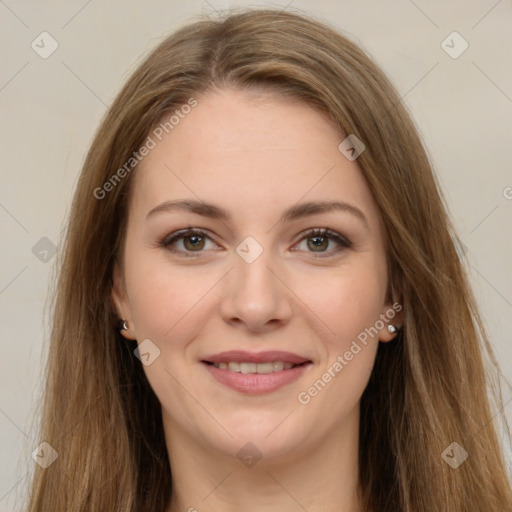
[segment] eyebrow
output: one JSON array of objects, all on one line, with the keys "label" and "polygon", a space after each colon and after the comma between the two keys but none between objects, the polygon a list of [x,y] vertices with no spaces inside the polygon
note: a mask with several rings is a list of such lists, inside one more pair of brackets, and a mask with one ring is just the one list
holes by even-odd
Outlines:
[{"label": "eyebrow", "polygon": [[[361,210],[355,206],[345,202],[339,201],[315,201],[296,204],[285,211],[278,222],[284,222],[294,220],[312,215],[336,211],[342,211],[352,214],[364,223],[368,228],[368,222],[365,216]],[[225,210],[213,204],[189,199],[182,199],[163,202],[148,212],[146,219],[160,213],[166,213],[174,211],[183,211],[207,217],[224,221],[231,221],[231,215]]]}]

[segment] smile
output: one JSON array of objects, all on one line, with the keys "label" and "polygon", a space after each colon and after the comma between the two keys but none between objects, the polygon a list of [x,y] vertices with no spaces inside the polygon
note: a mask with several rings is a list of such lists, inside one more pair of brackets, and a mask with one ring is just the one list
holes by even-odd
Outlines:
[{"label": "smile", "polygon": [[279,351],[271,351],[256,353],[241,351],[232,351],[210,356],[200,361],[215,380],[221,384],[238,392],[251,395],[258,395],[272,392],[289,384],[296,380],[313,365],[312,361],[296,354]]},{"label": "smile", "polygon": [[246,362],[228,362],[212,363],[217,368],[234,372],[240,372],[243,374],[266,374],[290,369],[297,365],[290,362],[275,361],[271,362],[258,363]]}]

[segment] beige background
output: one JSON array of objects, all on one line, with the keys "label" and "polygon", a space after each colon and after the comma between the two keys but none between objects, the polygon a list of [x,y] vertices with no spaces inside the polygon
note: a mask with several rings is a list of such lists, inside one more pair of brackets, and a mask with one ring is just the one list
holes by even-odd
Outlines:
[{"label": "beige background", "polygon": [[[511,172],[512,42],[512,5],[509,0],[451,1],[402,0],[257,2],[199,1],[59,1],[47,2],[0,0],[0,93],[2,156],[0,168],[0,223],[1,227],[0,320],[2,326],[0,388],[0,511],[18,510],[34,463],[29,455],[39,442],[33,421],[39,399],[48,328],[44,308],[55,260],[48,251],[46,263],[37,258],[31,250],[44,237],[59,245],[76,178],[94,132],[108,105],[141,57],[161,39],[192,16],[241,5],[265,5],[309,12],[348,32],[373,55],[395,83],[422,132],[447,197],[451,213],[467,251],[465,258],[502,371],[507,415],[512,419],[512,357],[510,327],[512,316],[512,176]],[[451,32],[458,31],[470,47],[457,58],[450,57],[440,45]],[[30,45],[45,30],[59,43],[56,52],[43,60]],[[455,38],[454,50],[462,48]]]}]

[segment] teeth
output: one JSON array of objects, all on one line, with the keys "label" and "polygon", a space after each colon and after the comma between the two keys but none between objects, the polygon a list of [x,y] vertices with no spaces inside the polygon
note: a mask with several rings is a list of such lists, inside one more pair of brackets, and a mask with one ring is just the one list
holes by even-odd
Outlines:
[{"label": "teeth", "polygon": [[275,372],[283,370],[284,366],[284,363],[280,361],[276,361],[272,363],[274,373]]},{"label": "teeth", "polygon": [[256,370],[258,374],[265,374],[270,373],[274,371],[272,362],[268,362],[266,363],[261,363],[256,365]]},{"label": "teeth", "polygon": [[242,371],[240,369],[240,364],[236,362],[229,362],[228,365],[228,367],[230,371],[238,372]]},{"label": "teeth", "polygon": [[242,362],[227,362],[213,363],[216,368],[237,372],[244,374],[265,374],[290,369],[294,366],[291,362],[275,361],[273,362],[258,363]]},{"label": "teeth", "polygon": [[255,363],[240,363],[240,369],[241,373],[246,374],[251,373],[255,373],[257,368],[257,364]]}]

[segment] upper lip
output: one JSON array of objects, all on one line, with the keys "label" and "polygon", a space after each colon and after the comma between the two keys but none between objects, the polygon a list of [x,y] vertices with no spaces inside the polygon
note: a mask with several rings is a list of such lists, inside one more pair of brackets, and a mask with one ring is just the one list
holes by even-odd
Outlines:
[{"label": "upper lip", "polygon": [[300,364],[311,361],[310,360],[293,353],[282,351],[266,351],[254,353],[246,351],[237,350],[233,351],[228,351],[213,355],[204,358],[203,361],[212,363],[231,362],[238,362],[261,363],[279,361],[288,362],[294,364]]}]

